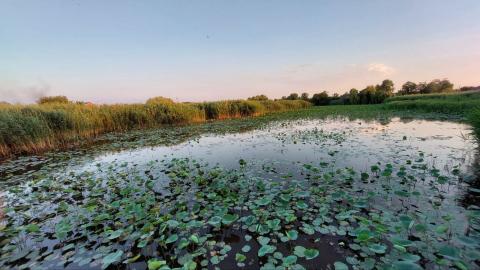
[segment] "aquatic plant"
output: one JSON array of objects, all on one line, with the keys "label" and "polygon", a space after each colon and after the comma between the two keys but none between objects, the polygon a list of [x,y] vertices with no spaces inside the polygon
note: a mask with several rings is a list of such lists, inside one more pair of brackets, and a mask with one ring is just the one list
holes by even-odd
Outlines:
[{"label": "aquatic plant", "polygon": [[0,157],[5,157],[12,154],[27,153],[34,153],[44,150],[68,146],[105,133],[159,127],[166,125],[194,123],[203,122],[207,120],[212,120],[261,115],[266,113],[300,109],[308,107],[310,103],[302,101],[224,101],[205,103],[174,103],[162,98],[155,98],[150,100],[145,104],[127,104],[105,105],[79,104],[55,102],[47,102],[41,105],[6,105],[0,106]]},{"label": "aquatic plant", "polygon": [[[58,175],[53,179],[48,176],[8,189],[7,204],[5,215],[7,222],[0,232],[2,237],[0,267],[34,267],[38,269],[72,266],[88,268],[115,268],[141,262],[151,269],[199,269],[205,267],[229,268],[251,266],[266,269],[281,267],[292,269],[312,269],[311,265],[347,269],[348,265],[361,269],[385,268],[398,269],[447,268],[474,269],[478,260],[480,208],[473,206],[464,212],[448,194],[449,188],[459,182],[457,173],[445,174],[425,163],[423,152],[403,164],[371,164],[372,175],[347,168],[308,163],[282,171],[280,166],[274,170],[263,164],[258,168],[249,160],[239,161],[239,169],[226,169],[216,166],[208,166],[192,159],[153,160],[144,168],[128,162],[100,164],[95,169]],[[289,170],[305,171],[293,178]],[[166,185],[159,187],[156,183],[167,180]]]}]

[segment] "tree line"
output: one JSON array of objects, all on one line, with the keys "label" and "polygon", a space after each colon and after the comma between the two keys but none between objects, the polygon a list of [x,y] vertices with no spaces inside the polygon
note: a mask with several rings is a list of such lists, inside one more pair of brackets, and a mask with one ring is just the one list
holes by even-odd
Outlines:
[{"label": "tree line", "polygon": [[[280,99],[287,100],[303,100],[308,101],[318,106],[325,105],[375,104],[383,103],[386,98],[396,95],[429,94],[430,93],[441,93],[454,91],[454,86],[448,79],[438,80],[439,79],[433,80],[429,83],[425,82],[416,83],[409,81],[403,84],[400,90],[395,93],[394,84],[392,80],[387,79],[376,85],[370,85],[361,90],[353,88],[342,95],[334,94],[331,96],[325,91],[313,94],[310,98],[309,93],[292,93],[288,96],[284,96]],[[251,100],[268,100],[267,95],[259,95],[248,98]]]}]

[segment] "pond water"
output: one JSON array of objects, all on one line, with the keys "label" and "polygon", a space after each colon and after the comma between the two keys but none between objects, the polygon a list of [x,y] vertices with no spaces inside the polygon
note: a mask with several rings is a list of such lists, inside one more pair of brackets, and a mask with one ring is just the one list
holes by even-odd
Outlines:
[{"label": "pond water", "polygon": [[[397,269],[475,269],[479,267],[480,253],[480,220],[477,142],[471,137],[469,125],[453,122],[394,118],[380,121],[332,118],[276,121],[249,131],[219,135],[212,132],[174,145],[147,147],[118,151],[88,151],[82,156],[75,156],[58,166],[54,166],[40,158],[12,161],[2,165],[0,174],[6,179],[2,194],[0,267],[44,269],[168,269],[178,267],[185,269],[349,269],[371,269],[378,267]],[[15,184],[7,178],[16,178]]]}]

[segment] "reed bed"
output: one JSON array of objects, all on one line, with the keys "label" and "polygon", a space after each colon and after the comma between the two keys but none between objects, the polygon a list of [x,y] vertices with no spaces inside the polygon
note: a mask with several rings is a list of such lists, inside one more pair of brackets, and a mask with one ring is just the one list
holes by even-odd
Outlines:
[{"label": "reed bed", "polygon": [[256,116],[268,113],[299,109],[309,107],[310,103],[301,100],[289,101],[285,100],[277,101],[268,100],[262,101],[239,100],[197,103],[175,103],[167,99],[151,99],[145,104],[126,104],[102,105],[67,103],[48,103],[33,105],[16,105],[0,104],[0,157],[7,157],[15,154],[34,153],[57,148],[61,148],[78,143],[108,132],[121,132],[134,129],[141,129],[159,127],[167,125],[195,123],[211,120]]}]

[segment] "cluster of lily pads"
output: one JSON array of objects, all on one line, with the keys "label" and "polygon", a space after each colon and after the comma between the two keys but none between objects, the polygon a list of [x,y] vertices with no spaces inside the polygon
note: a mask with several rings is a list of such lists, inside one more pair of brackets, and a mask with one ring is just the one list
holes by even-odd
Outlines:
[{"label": "cluster of lily pads", "polygon": [[362,172],[325,163],[282,166],[255,163],[248,160],[240,160],[238,169],[227,169],[202,163],[191,159],[153,160],[145,166],[129,163],[98,164],[97,169],[40,176],[23,184],[11,187],[4,194],[4,224],[0,226],[0,268],[35,269],[73,268],[88,269],[233,269],[416,269],[475,269],[479,267],[480,255],[480,207],[470,205],[467,210],[457,204],[452,193],[459,183],[458,168],[447,174],[425,163],[422,153],[403,164],[373,164],[368,171]]},{"label": "cluster of lily pads", "polygon": [[290,132],[280,132],[274,135],[277,139],[284,143],[303,144],[314,144],[318,145],[332,142],[338,144],[343,143],[348,135],[346,131],[340,132],[326,131],[317,127],[312,128],[304,130],[294,130]]}]

